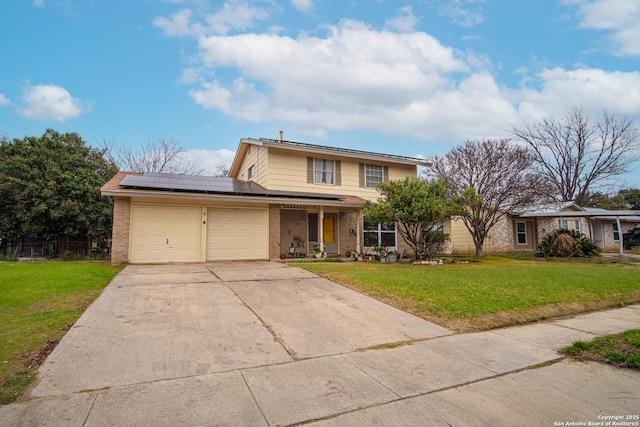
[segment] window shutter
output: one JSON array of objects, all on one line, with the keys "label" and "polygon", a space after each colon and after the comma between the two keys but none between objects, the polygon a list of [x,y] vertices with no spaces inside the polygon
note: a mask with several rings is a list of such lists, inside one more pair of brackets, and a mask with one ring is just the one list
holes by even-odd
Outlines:
[{"label": "window shutter", "polygon": [[359,187],[364,188],[365,186],[365,166],[363,163],[359,163]]},{"label": "window shutter", "polygon": [[308,157],[307,160],[307,183],[313,184],[314,182],[314,160],[312,157]]},{"label": "window shutter", "polygon": [[389,181],[389,179],[388,166],[383,166],[383,182],[385,182]]},{"label": "window shutter", "polygon": [[335,170],[334,185],[339,186],[341,186],[341,161],[337,160],[335,162]]}]

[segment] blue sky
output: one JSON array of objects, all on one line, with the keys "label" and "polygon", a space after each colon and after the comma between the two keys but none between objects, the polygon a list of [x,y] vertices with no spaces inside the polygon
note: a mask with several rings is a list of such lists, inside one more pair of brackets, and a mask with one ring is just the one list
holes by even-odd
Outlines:
[{"label": "blue sky", "polygon": [[[139,145],[158,138],[173,138],[211,169],[221,161],[230,162],[241,137],[276,137],[282,129],[285,139],[411,156],[438,156],[464,140],[506,136],[506,125],[560,115],[575,105],[597,118],[605,107],[609,112],[632,116],[640,125],[640,0],[422,0],[418,1],[248,0],[17,0],[1,2],[0,132],[12,138],[42,134],[46,128],[78,133],[93,146],[105,140],[118,145]],[[616,184],[640,187],[640,169]]]}]

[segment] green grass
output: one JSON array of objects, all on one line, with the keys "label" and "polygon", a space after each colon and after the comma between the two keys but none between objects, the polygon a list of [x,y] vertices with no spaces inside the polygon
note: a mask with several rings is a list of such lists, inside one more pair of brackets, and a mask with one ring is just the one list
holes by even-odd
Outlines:
[{"label": "green grass", "polygon": [[402,264],[358,263],[327,264],[315,263],[301,263],[296,265],[425,318],[460,331],[480,330],[602,308],[640,302],[640,265],[609,264],[596,257],[595,261],[575,260],[548,260],[537,258],[519,259],[491,256],[475,262],[446,264],[437,266]]},{"label": "green grass", "polygon": [[593,360],[631,369],[640,370],[640,329],[632,329],[619,334],[597,338],[590,342],[578,341],[564,349],[565,354],[571,357],[582,360]]},{"label": "green grass", "polygon": [[69,325],[75,321],[122,267],[111,267],[107,262],[23,262],[19,263],[0,263],[0,404],[10,403],[19,398],[35,377],[37,367],[29,367],[29,354],[33,358],[34,353],[42,350],[48,342],[57,340],[64,334]]}]

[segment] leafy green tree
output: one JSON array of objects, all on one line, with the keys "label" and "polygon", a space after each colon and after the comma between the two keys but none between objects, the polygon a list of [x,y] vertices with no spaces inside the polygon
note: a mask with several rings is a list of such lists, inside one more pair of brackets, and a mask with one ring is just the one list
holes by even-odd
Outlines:
[{"label": "leafy green tree", "polygon": [[625,203],[630,205],[630,209],[635,210],[640,210],[640,189],[634,188],[636,189],[623,189],[618,192],[618,196],[621,196]]},{"label": "leafy green tree", "polygon": [[614,196],[601,192],[590,192],[585,195],[583,205],[587,207],[591,207],[612,210],[626,209],[622,201],[622,197]]},{"label": "leafy green tree", "polygon": [[365,204],[364,211],[368,221],[381,223],[389,225],[395,225],[397,231],[412,248],[416,259],[423,259],[432,255],[429,250],[432,243],[441,240],[443,236],[433,232],[444,220],[451,209],[447,197],[447,184],[442,180],[429,182],[413,177],[408,177],[404,179],[379,183],[377,188],[381,195],[376,204],[369,202]]},{"label": "leafy green tree", "polygon": [[22,237],[49,238],[59,234],[75,237],[85,235],[94,240],[105,241],[111,236],[112,201],[101,196],[99,189],[118,171],[115,165],[105,160],[103,151],[89,148],[77,133],[61,134],[49,128],[41,137],[28,137],[10,140],[6,138],[0,140],[0,238],[12,240]]},{"label": "leafy green tree", "polygon": [[611,195],[600,192],[588,193],[585,199],[584,206],[612,210],[625,210],[629,209],[636,210],[640,210],[640,189],[624,189],[619,191],[616,195]]}]

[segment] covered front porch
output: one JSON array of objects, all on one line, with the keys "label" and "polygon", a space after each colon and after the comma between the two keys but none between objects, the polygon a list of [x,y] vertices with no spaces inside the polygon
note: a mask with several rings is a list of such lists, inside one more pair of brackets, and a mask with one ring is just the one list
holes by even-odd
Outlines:
[{"label": "covered front porch", "polygon": [[318,248],[328,257],[348,257],[351,252],[361,252],[362,232],[362,206],[323,206],[301,205],[280,205],[271,207],[271,214],[276,217],[270,223],[271,248],[270,253],[271,260],[283,256],[299,256],[304,255],[308,257],[314,256],[314,248]]}]

